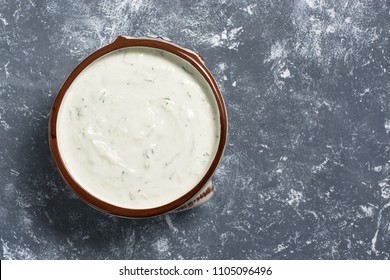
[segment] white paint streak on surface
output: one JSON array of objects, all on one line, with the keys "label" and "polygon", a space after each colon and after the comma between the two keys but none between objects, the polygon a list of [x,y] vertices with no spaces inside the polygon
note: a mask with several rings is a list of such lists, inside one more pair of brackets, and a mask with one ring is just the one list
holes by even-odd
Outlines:
[{"label": "white paint streak on surface", "polygon": [[257,6],[257,4],[251,4],[246,7],[242,9],[248,13],[248,14],[252,16],[255,12],[254,10]]},{"label": "white paint streak on surface", "polygon": [[238,50],[238,45],[239,47],[240,43],[238,40],[239,35],[243,32],[243,27],[237,27],[229,30],[228,29],[224,29],[221,34],[215,34],[211,36],[208,40],[212,47],[221,47],[223,46],[228,48],[229,49]]},{"label": "white paint streak on surface", "polygon": [[286,69],[282,71],[280,75],[282,79],[283,78],[290,78],[290,72],[288,68],[286,68]]},{"label": "white paint streak on surface", "polygon": [[170,229],[174,232],[178,232],[178,230],[173,224],[170,216],[169,215],[168,213],[166,216],[165,214],[165,220]]},{"label": "white paint streak on surface", "polygon": [[[362,1],[340,1],[336,3],[320,0],[301,0],[296,3],[294,11],[292,14],[294,27],[297,37],[296,50],[301,58],[314,61],[320,65],[330,66],[334,60],[339,60],[348,58],[348,56],[359,58],[361,49],[365,46],[373,43],[379,38],[375,29],[366,29],[360,18],[373,12],[368,2]],[[355,45],[353,49],[346,47],[345,42],[349,42]],[[352,22],[356,22],[356,24],[349,24]],[[335,36],[343,39],[339,40]]]},{"label": "white paint streak on surface", "polygon": [[278,41],[274,43],[271,48],[270,55],[265,61],[265,62],[269,62],[278,59],[283,59],[287,57],[287,52],[284,46],[284,43]]},{"label": "white paint streak on surface", "polygon": [[157,247],[158,252],[163,253],[169,250],[169,242],[167,238],[165,237],[161,237],[161,238],[157,240],[156,245],[156,249]]},{"label": "white paint streak on surface", "polygon": [[361,205],[359,206],[361,210],[364,214],[364,217],[372,217],[374,215],[374,211],[372,206]]},{"label": "white paint streak on surface", "polygon": [[382,170],[382,166],[377,166],[373,168],[375,172],[381,172]]},{"label": "white paint streak on surface", "polygon": [[379,182],[378,184],[381,189],[381,193],[383,198],[388,199],[390,198],[390,180],[389,178],[385,178],[385,179]]},{"label": "white paint streak on surface", "polygon": [[385,119],[384,127],[387,134],[389,134],[390,132],[390,119]]},{"label": "white paint streak on surface", "polygon": [[383,206],[379,212],[377,222],[377,228],[374,236],[371,241],[371,248],[372,252],[374,252],[377,256],[380,253],[376,246],[377,246],[377,244],[378,236],[382,219],[382,215],[383,211],[389,207],[390,207],[390,202],[389,202]]},{"label": "white paint streak on surface", "polygon": [[1,257],[7,260],[32,260],[36,258],[36,257],[31,251],[29,248],[23,247],[19,245],[9,244],[9,242],[2,239],[0,239],[2,243],[3,256]]},{"label": "white paint streak on surface", "polygon": [[4,120],[0,120],[0,126],[3,127],[4,130],[7,131],[11,129],[10,125],[5,121]]},{"label": "white paint streak on surface", "polygon": [[326,157],[324,161],[318,165],[317,166],[313,166],[312,168],[312,172],[315,173],[319,172],[320,171],[325,167],[329,160],[327,157]]},{"label": "white paint streak on surface", "polygon": [[8,66],[10,63],[10,61],[9,61],[3,66],[5,67],[3,67],[5,72],[6,78],[8,78],[10,74],[8,70]]},{"label": "white paint streak on surface", "polygon": [[291,206],[300,206],[298,205],[302,202],[303,196],[303,195],[301,191],[296,191],[298,190],[291,189],[289,195],[289,197],[287,201]]}]

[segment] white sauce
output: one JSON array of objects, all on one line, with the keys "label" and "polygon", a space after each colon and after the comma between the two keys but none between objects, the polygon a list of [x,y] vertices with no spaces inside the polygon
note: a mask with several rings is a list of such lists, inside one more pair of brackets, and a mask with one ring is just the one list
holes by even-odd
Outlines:
[{"label": "white sauce", "polygon": [[57,136],[60,153],[68,171],[76,182],[91,194],[98,198],[111,204],[126,208],[141,209],[157,207],[168,203],[187,193],[198,183],[208,170],[217,150],[220,131],[219,116],[215,99],[209,86],[193,66],[177,56],[164,51],[141,47],[132,47],[110,53],[100,58],[88,66],[74,81],[65,95],[59,110],[57,124]]}]

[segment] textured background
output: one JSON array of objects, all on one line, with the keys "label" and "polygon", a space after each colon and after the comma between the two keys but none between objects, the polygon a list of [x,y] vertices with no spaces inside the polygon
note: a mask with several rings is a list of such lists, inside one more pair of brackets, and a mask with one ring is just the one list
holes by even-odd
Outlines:
[{"label": "textured background", "polygon": [[[1,259],[286,259],[388,259],[390,255],[390,33],[389,1],[350,0],[202,1],[84,1],[0,0],[0,251]],[[229,116],[229,139],[225,155],[214,177],[217,190],[215,197],[206,205],[191,211],[145,220],[126,220],[105,215],[91,208],[78,199],[62,181],[51,159],[47,137],[49,111],[56,94],[69,73],[87,55],[115,39],[120,34],[140,36],[151,33],[167,36],[177,43],[201,53],[220,86],[226,102]]]}]

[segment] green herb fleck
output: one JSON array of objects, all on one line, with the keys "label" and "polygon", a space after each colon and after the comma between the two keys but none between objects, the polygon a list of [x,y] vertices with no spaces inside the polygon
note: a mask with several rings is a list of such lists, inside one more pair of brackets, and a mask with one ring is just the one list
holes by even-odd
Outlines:
[{"label": "green herb fleck", "polygon": [[82,109],[79,107],[75,107],[76,112],[78,120],[79,119],[82,117]]},{"label": "green herb fleck", "polygon": [[100,97],[99,98],[99,102],[100,100],[103,104],[105,102],[106,92],[107,91],[103,91]]},{"label": "green herb fleck", "polygon": [[175,159],[179,156],[179,153],[177,153],[171,160],[165,163],[165,167],[167,167],[172,164]]}]

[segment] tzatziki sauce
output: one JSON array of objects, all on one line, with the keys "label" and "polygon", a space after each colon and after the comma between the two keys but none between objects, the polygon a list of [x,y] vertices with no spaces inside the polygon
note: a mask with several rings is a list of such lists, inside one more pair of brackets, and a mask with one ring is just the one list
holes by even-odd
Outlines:
[{"label": "tzatziki sauce", "polygon": [[145,209],[158,207],[167,204],[184,195],[197,185],[209,169],[217,151],[220,135],[220,123],[216,100],[210,87],[203,77],[190,63],[171,53],[158,49],[143,47],[127,47],[107,54],[94,61],[81,72],[72,83],[65,94],[59,109],[57,121],[57,139],[60,155],[68,172],[79,185],[92,195],[112,205],[130,209]]}]

